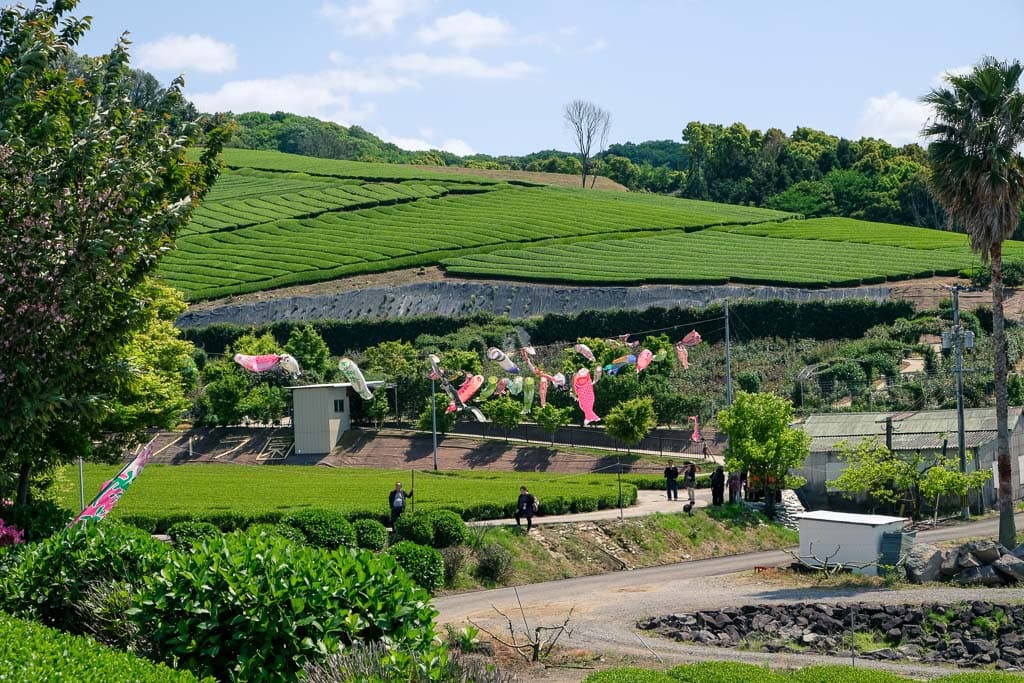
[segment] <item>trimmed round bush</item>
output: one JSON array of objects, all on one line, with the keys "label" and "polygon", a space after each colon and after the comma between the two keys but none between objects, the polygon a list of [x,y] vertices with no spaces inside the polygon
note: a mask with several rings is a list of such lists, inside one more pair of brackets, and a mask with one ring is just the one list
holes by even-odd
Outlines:
[{"label": "trimmed round bush", "polygon": [[294,681],[304,665],[354,642],[387,640],[396,651],[424,652],[432,646],[434,610],[429,604],[429,595],[414,584],[391,556],[344,550],[328,550],[291,543],[279,537],[237,533],[226,534],[195,547],[191,553],[170,553],[161,570],[140,577],[132,617],[154,644],[157,658],[190,670],[199,676],[215,676],[218,680],[279,682]]},{"label": "trimmed round bush", "polygon": [[357,544],[359,548],[375,551],[383,550],[386,546],[388,533],[386,527],[378,521],[373,519],[359,519],[354,522],[353,526],[356,534]]},{"label": "trimmed round bush", "polygon": [[510,576],[512,570],[513,560],[512,553],[505,547],[497,543],[487,543],[476,550],[478,564],[476,572],[480,579],[497,583],[502,582]]},{"label": "trimmed round bush", "polygon": [[187,548],[193,544],[202,540],[215,537],[222,533],[219,528],[210,523],[206,522],[186,521],[188,522],[179,522],[168,528],[168,535],[175,547],[182,548]]},{"label": "trimmed round bush", "polygon": [[137,529],[108,520],[79,523],[35,544],[26,545],[18,554],[14,562],[0,576],[0,610],[16,616],[27,618],[74,633],[86,631],[76,615],[75,606],[81,603],[89,585],[105,581],[136,581],[142,576],[157,572],[171,551],[168,545]]},{"label": "trimmed round bush", "polygon": [[308,544],[320,548],[331,550],[342,547],[349,548],[356,548],[356,534],[352,525],[340,512],[320,509],[310,509],[301,511],[285,517],[282,522],[299,530],[304,536]]},{"label": "trimmed round bush", "polygon": [[24,505],[0,506],[0,516],[7,524],[12,525],[23,531],[25,542],[36,542],[44,539],[63,529],[74,516],[72,512],[49,501],[41,501]]},{"label": "trimmed round bush", "polygon": [[425,589],[432,592],[442,585],[444,578],[444,563],[441,555],[436,549],[406,540],[394,544],[388,551],[395,559],[398,565],[402,567],[415,582]]},{"label": "trimmed round bush", "polygon": [[429,513],[433,528],[433,547],[438,548],[445,548],[462,544],[466,536],[466,524],[458,514],[452,511],[441,509]]},{"label": "trimmed round bush", "polygon": [[395,521],[394,530],[398,539],[407,540],[420,545],[433,546],[434,542],[434,528],[431,513],[422,511],[404,513]]}]

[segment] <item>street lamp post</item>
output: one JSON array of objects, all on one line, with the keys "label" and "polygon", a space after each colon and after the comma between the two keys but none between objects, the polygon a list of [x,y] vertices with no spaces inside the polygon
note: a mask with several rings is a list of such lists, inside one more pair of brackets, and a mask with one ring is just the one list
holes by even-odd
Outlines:
[{"label": "street lamp post", "polygon": [[432,427],[433,449],[433,468],[436,472],[438,469],[437,431],[436,416],[436,399],[435,388],[436,382],[432,377],[431,382],[431,407]]}]

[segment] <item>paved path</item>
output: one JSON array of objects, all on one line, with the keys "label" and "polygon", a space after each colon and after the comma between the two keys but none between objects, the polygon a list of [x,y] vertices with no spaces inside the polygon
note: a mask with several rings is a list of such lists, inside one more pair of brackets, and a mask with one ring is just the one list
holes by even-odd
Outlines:
[{"label": "paved path", "polygon": [[[575,522],[585,522],[610,519],[629,518],[647,516],[658,512],[665,513],[683,512],[683,506],[687,501],[686,489],[680,490],[680,500],[669,502],[664,491],[638,490],[637,504],[623,509],[614,508],[582,513],[555,515],[546,516],[542,514],[534,517],[533,526]],[[711,497],[711,489],[697,489],[695,493],[697,509],[710,505]],[[498,526],[515,524],[515,519],[508,518],[471,522],[470,525],[483,526]],[[541,500],[541,511],[543,511],[543,500]]]},{"label": "paved path", "polygon": [[[1024,588],[985,589],[979,590],[940,587],[912,588],[897,591],[867,588],[825,589],[780,587],[758,579],[756,573],[724,578],[726,574],[750,571],[760,566],[777,566],[793,560],[785,551],[767,551],[521,586],[440,597],[433,601],[440,613],[439,623],[463,624],[470,620],[498,633],[506,631],[508,625],[495,608],[514,618],[517,625],[522,619],[517,606],[520,600],[531,626],[560,624],[572,608],[573,637],[564,643],[565,647],[621,653],[658,663],[651,650],[667,661],[741,656],[754,661],[765,656],[757,652],[739,656],[734,651],[695,647],[660,638],[650,638],[633,627],[637,620],[661,614],[755,603],[810,601],[928,602],[973,599],[1024,601]],[[998,532],[998,518],[917,533],[919,540],[933,542],[973,536],[992,536]],[[559,681],[582,680],[586,672],[557,677]],[[1024,513],[1017,516],[1018,529],[1024,527]],[[835,663],[838,658],[820,658]]]}]

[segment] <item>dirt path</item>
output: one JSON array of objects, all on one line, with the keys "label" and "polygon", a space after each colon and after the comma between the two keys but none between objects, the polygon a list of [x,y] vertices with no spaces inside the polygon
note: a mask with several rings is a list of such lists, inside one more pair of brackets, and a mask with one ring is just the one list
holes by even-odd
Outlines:
[{"label": "dirt path", "polygon": [[[879,603],[946,602],[974,599],[997,601],[1024,601],[1024,588],[972,589],[933,586],[898,590],[867,588],[828,589],[783,588],[748,573],[758,567],[784,565],[793,559],[784,551],[767,551],[566,580],[441,597],[433,602],[440,612],[438,622],[462,626],[469,620],[494,632],[504,632],[508,625],[495,608],[521,621],[517,605],[520,600],[532,626],[560,624],[572,608],[573,635],[564,647],[594,652],[606,652],[637,659],[640,665],[658,666],[658,657],[667,662],[691,661],[695,659],[738,659],[778,663],[778,656],[682,644],[651,636],[634,628],[639,619],[670,613],[734,606],[805,601],[824,602],[862,601]],[[998,528],[997,518],[964,525],[919,533],[919,539],[930,542],[959,537],[992,535]],[[567,682],[583,680],[588,671],[537,672],[533,680]],[[832,663],[849,663],[849,657],[793,657],[801,666],[817,661]],[[916,665],[903,670],[919,675],[944,671]],[[1018,516],[1018,525],[1024,524],[1024,513]]]}]

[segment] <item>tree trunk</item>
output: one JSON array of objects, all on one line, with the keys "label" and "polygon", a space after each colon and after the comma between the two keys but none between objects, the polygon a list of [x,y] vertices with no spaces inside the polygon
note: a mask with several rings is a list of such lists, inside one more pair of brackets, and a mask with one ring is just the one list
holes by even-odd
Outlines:
[{"label": "tree trunk", "polygon": [[16,505],[24,505],[28,503],[29,483],[31,471],[31,463],[25,462],[20,466],[17,490]]},{"label": "tree trunk", "polygon": [[1001,241],[991,247],[990,253],[992,269],[992,297],[994,364],[994,380],[996,399],[998,492],[998,502],[1000,515],[999,532],[999,542],[1007,548],[1013,548],[1017,546],[1012,491],[1012,474],[1009,444],[1008,420],[1007,353],[1004,328],[1003,285],[1001,254]]}]

